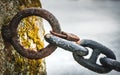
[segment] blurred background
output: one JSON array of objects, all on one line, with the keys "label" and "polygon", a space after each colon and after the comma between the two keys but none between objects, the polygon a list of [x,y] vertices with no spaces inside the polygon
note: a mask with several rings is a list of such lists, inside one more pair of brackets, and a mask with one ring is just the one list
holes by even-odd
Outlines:
[{"label": "blurred background", "polygon": [[[82,39],[91,39],[99,42],[113,50],[116,56],[118,61],[120,61],[120,28],[120,0],[41,0],[42,4],[44,9],[46,9],[54,14],[59,21],[60,24],[63,31],[64,31],[76,34],[77,35]],[[46,58],[47,71],[48,75],[94,75],[98,74],[87,69],[80,65],[75,61],[74,60],[71,52],[66,51],[60,48],[56,48],[58,49],[51,55]],[[120,73],[113,70],[109,73],[105,74],[105,75],[119,75]],[[45,25],[46,33],[47,33],[51,30],[49,25],[45,20]],[[100,74],[103,75],[104,75],[104,74]]]}]

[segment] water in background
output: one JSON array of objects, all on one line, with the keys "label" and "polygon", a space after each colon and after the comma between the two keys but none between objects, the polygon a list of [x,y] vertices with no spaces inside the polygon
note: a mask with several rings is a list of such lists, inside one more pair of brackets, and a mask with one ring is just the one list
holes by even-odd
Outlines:
[{"label": "water in background", "polygon": [[[41,0],[42,2],[43,7],[51,12],[56,16],[60,23],[63,31],[70,32],[78,35],[82,39],[91,39],[99,42],[113,50],[116,56],[118,61],[120,61],[120,29],[119,31],[120,25],[120,1],[118,0]],[[60,48],[58,48],[53,54],[46,58],[47,70],[48,75],[96,75],[97,73],[91,71],[85,68],[80,65],[75,61],[74,60],[71,53]],[[109,73],[105,74],[108,75],[119,75],[120,73],[113,70]],[[45,27],[47,31],[48,29],[47,33],[50,29],[49,30],[50,26],[45,21]]]}]

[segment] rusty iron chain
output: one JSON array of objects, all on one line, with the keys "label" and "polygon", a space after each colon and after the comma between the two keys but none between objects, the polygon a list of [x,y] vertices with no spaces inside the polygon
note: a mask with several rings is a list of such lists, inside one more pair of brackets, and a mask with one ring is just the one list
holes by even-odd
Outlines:
[{"label": "rusty iron chain", "polygon": [[[107,73],[114,69],[115,70],[119,72],[120,72],[120,61],[119,63],[116,59],[116,57],[113,51],[105,46],[95,41],[86,39],[80,40],[78,36],[74,35],[75,34],[68,33],[61,31],[61,29],[57,19],[56,19],[54,15],[53,15],[48,11],[44,9],[28,8],[30,9],[26,9],[19,12],[15,15],[8,26],[2,26],[1,32],[2,30],[2,36],[5,42],[9,42],[15,49],[18,53],[25,57],[29,59],[40,59],[50,55],[51,53],[55,51],[57,47],[63,48],[65,50],[69,51],[73,53],[73,56],[75,60],[76,61],[83,66],[95,72],[100,73]],[[47,20],[50,24],[52,28],[52,31],[49,32],[52,34],[46,34],[45,37],[46,41],[50,44],[48,46],[38,51],[30,50],[24,48],[20,43],[18,39],[19,39],[17,32],[17,30],[19,23],[23,18],[27,17],[30,16],[38,16],[43,18]],[[88,55],[89,51],[88,47],[89,48],[90,48],[94,51],[89,59],[85,59],[84,56]],[[96,62],[100,54],[103,54],[107,57],[103,57],[99,59],[101,65]]]}]

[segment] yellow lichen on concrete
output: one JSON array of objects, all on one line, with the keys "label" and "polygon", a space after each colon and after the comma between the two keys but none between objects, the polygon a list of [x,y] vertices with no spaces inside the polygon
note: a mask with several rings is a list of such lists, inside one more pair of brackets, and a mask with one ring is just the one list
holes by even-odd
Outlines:
[{"label": "yellow lichen on concrete", "polygon": [[[24,18],[19,25],[18,29],[16,30],[18,30],[18,34],[21,45],[28,49],[33,50],[38,50],[44,47],[44,33],[45,33],[42,22],[42,19],[36,16],[29,16],[31,17]],[[15,67],[16,72],[20,71],[20,72],[24,71],[23,72],[26,70],[28,70],[30,71],[26,71],[25,75],[27,73],[29,75],[33,75],[33,74],[37,75],[37,72],[38,74],[41,67],[41,69],[44,67],[42,67],[44,64],[43,65],[44,61],[43,61],[44,59],[35,60],[31,60],[26,58],[22,58],[21,56],[15,59],[16,63],[15,62],[16,69]]]},{"label": "yellow lichen on concrete", "polygon": [[18,34],[20,39],[20,43],[26,48],[37,50],[38,50],[44,47],[44,34],[45,32],[42,25],[40,26],[39,27],[40,24],[39,23],[41,22],[37,21],[41,18],[35,16],[31,16],[33,17],[29,17],[24,19],[23,20],[20,24],[21,24],[18,28]]}]

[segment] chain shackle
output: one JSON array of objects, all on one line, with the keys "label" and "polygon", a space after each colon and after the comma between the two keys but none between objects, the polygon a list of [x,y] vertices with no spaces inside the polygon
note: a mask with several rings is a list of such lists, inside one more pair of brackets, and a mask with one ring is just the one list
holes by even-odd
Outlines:
[{"label": "chain shackle", "polygon": [[55,46],[51,44],[50,44],[44,48],[42,48],[42,49],[38,51],[37,49],[37,51],[26,49],[21,45],[19,39],[17,31],[18,26],[21,20],[26,17],[32,16],[36,16],[41,17],[48,21],[50,24],[52,28],[52,32],[53,31],[57,33],[61,33],[61,29],[57,19],[56,20],[55,16],[48,11],[44,9],[40,8],[30,8],[23,10],[17,13],[13,18],[8,26],[3,26],[2,29],[2,36],[5,41],[10,42],[17,52],[21,55],[27,58],[32,59],[40,59],[45,57],[51,54],[57,47],[58,46]]},{"label": "chain shackle", "polygon": [[65,39],[69,41],[73,41],[77,43],[81,42],[80,41],[80,39],[77,35],[70,33],[66,33],[68,32],[61,31],[61,33],[58,33],[51,31],[50,30],[51,34],[52,34],[61,38]]},{"label": "chain shackle", "polygon": [[101,53],[105,55],[107,55],[105,56],[112,59],[116,59],[116,58],[113,52],[108,48],[99,43],[92,40],[81,40],[80,43],[80,45],[84,47],[88,47],[92,49],[93,51],[93,52],[90,58],[89,59],[85,59],[84,57],[79,55],[75,53],[73,53],[73,56],[76,61],[83,66],[95,72],[100,73],[107,73],[111,71],[113,69],[106,67],[107,66],[97,64],[96,62],[98,58],[98,57]]}]

